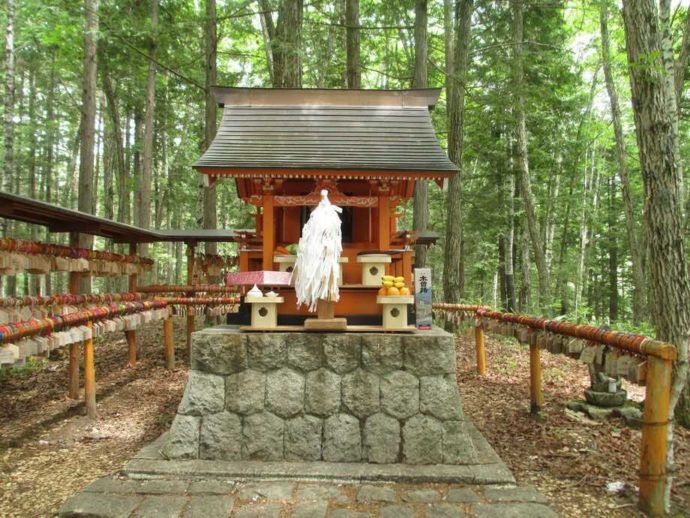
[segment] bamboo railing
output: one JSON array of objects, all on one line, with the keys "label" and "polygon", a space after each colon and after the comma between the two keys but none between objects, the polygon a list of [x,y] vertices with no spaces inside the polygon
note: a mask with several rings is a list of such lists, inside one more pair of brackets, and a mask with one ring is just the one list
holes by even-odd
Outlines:
[{"label": "bamboo railing", "polygon": [[445,314],[458,314],[463,318],[474,318],[477,372],[482,376],[486,371],[485,344],[485,321],[490,320],[514,324],[527,328],[530,351],[530,392],[531,412],[536,414],[543,405],[541,373],[540,349],[536,339],[536,331],[544,331],[554,334],[581,339],[593,344],[604,345],[623,352],[645,357],[647,362],[646,389],[640,450],[640,483],[639,502],[641,509],[656,517],[664,514],[664,500],[667,482],[666,463],[670,402],[673,361],[677,358],[677,349],[675,345],[636,334],[619,332],[604,328],[530,316],[494,311],[485,306],[439,303],[432,307]]}]

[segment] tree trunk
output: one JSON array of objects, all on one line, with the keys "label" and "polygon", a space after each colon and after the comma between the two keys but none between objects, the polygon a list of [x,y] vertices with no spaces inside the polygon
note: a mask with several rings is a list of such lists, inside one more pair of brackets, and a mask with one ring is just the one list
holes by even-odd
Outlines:
[{"label": "tree trunk", "polygon": [[546,311],[550,300],[549,291],[549,274],[546,262],[546,257],[536,212],[534,197],[532,193],[529,166],[524,87],[524,76],[522,54],[522,46],[524,25],[523,18],[523,5],[522,0],[510,0],[514,18],[513,35],[513,88],[518,160],[519,181],[528,229],[532,245],[538,276],[539,311]]},{"label": "tree trunk", "polygon": [[14,83],[15,63],[14,40],[15,4],[15,0],[6,0],[7,18],[6,23],[5,46],[5,75],[4,98],[4,153],[3,176],[2,187],[7,192],[12,192],[13,178],[13,173],[14,125]]},{"label": "tree trunk", "polygon": [[[78,209],[83,212],[92,213],[94,196],[93,188],[94,174],[94,149],[95,145],[97,58],[98,16],[99,0],[85,0],[84,64],[83,89],[81,121],[81,137],[80,152]],[[81,247],[90,249],[93,245],[93,237],[85,234],[79,234],[79,243]],[[90,275],[81,275],[80,290],[85,293],[90,292]]]},{"label": "tree trunk", "polygon": [[615,182],[613,177],[609,178],[608,199],[609,204],[608,209],[608,233],[609,277],[609,310],[608,314],[610,322],[614,322],[618,320],[618,255],[617,234],[618,230],[617,225],[618,224],[617,217],[618,213],[616,205],[615,194]]},{"label": "tree trunk", "polygon": [[463,270],[462,251],[462,215],[461,211],[462,201],[463,152],[464,142],[464,111],[465,89],[468,65],[471,28],[471,19],[473,8],[473,0],[458,0],[456,5],[455,22],[454,74],[448,76],[448,146],[449,158],[458,166],[458,172],[449,179],[446,207],[447,219],[444,260],[443,284],[445,302],[459,302],[462,297]]},{"label": "tree trunk", "polygon": [[125,152],[125,146],[123,140],[123,135],[117,100],[117,95],[109,73],[104,62],[103,81],[103,86],[110,118],[114,148],[114,156],[115,180],[117,187],[117,220],[124,223],[129,223],[129,191],[127,183],[127,172]]},{"label": "tree trunk", "polygon": [[[216,0],[206,0],[206,36],[205,40],[206,62],[206,83],[204,148],[207,149],[211,144],[216,133],[216,102],[209,88],[217,83],[217,39]],[[216,189],[215,185],[205,188],[202,184],[203,194],[203,229],[217,229]],[[217,254],[217,243],[205,243],[205,250],[207,254]]]},{"label": "tree trunk", "polygon": [[[153,175],[154,116],[155,102],[156,64],[155,65],[157,41],[158,21],[158,0],[151,0],[150,4],[151,28],[149,47],[149,58],[144,121],[144,129],[142,155],[142,175],[139,193],[139,226],[143,228],[150,228],[151,220],[151,186]],[[141,244],[139,252],[143,255],[147,255],[147,245]]]},{"label": "tree trunk", "polygon": [[600,7],[600,22],[602,62],[607,90],[609,98],[615,139],[615,147],[624,208],[627,238],[629,245],[632,266],[633,288],[632,306],[634,323],[638,323],[646,318],[646,308],[644,278],[640,250],[634,230],[635,214],[630,186],[629,173],[619,105],[611,66],[608,27],[608,6],[605,0]]},{"label": "tree trunk", "polygon": [[[645,196],[645,222],[649,240],[649,260],[651,276],[653,316],[658,338],[675,344],[678,348],[678,358],[672,390],[669,419],[672,423],[676,409],[679,423],[690,427],[690,395],[686,386],[688,351],[688,331],[690,327],[690,281],[684,242],[681,205],[683,200],[679,179],[680,170],[675,159],[677,146],[673,117],[667,97],[666,76],[667,72],[660,59],[661,47],[655,0],[625,0],[623,4],[626,39],[635,125]],[[669,426],[668,473],[673,474],[673,426]],[[650,64],[650,55],[656,62]]]},{"label": "tree trunk", "polygon": [[303,0],[283,0],[281,6],[282,30],[280,33],[281,39],[281,43],[284,47],[284,71],[283,80],[281,86],[288,88],[302,88],[301,39],[303,15]]},{"label": "tree trunk", "polygon": [[525,215],[522,219],[521,229],[522,233],[520,243],[520,259],[521,283],[519,293],[519,311],[523,313],[530,313],[532,305],[531,300],[531,268],[530,245],[530,235],[528,226]]},{"label": "tree trunk", "polygon": [[345,16],[346,20],[346,68],[347,88],[353,89],[357,89],[361,88],[361,64],[360,41],[359,14],[359,0],[346,0]]},{"label": "tree trunk", "polygon": [[[427,60],[428,56],[427,43],[427,0],[417,0],[415,8],[415,64],[413,88],[426,88],[428,84],[428,77]],[[413,228],[415,233],[419,234],[427,231],[428,221],[428,181],[418,179],[415,183],[413,206]],[[426,246],[420,245],[415,247],[415,267],[424,267],[426,263]]]}]

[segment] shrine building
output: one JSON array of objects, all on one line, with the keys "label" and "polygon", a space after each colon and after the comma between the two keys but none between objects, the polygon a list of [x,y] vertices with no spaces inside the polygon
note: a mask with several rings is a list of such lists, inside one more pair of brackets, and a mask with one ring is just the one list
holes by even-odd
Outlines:
[{"label": "shrine building", "polygon": [[[381,309],[376,302],[376,293],[381,285],[366,281],[383,273],[404,278],[407,285],[411,286],[415,244],[420,239],[411,230],[399,228],[400,207],[413,196],[415,182],[432,180],[440,185],[458,170],[440,146],[431,121],[430,110],[438,99],[441,89],[381,90],[270,89],[213,87],[213,93],[223,111],[222,121],[213,142],[193,167],[207,177],[209,186],[222,177],[234,178],[238,195],[243,201],[256,207],[256,230],[238,233],[240,271],[277,270],[290,271],[293,260],[285,247],[296,244],[311,209],[318,203],[320,190],[327,189],[331,203],[341,207],[343,245],[340,299],[335,308],[336,315],[359,317],[362,322],[380,320]],[[280,292],[285,301],[280,310],[281,318],[298,320],[308,314],[305,308],[297,309],[294,289],[284,288]],[[384,257],[381,263],[375,263],[377,257]]]}]

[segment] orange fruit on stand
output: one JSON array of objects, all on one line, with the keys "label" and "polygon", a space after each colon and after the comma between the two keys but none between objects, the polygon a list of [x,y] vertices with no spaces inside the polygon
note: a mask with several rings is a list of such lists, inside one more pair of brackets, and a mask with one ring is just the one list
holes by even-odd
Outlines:
[{"label": "orange fruit on stand", "polygon": [[402,296],[409,296],[410,294],[410,290],[408,287],[404,286],[403,287],[399,289],[399,294]]},{"label": "orange fruit on stand", "polygon": [[390,296],[396,296],[400,295],[400,292],[398,288],[394,287],[389,287],[387,290],[387,295]]},{"label": "orange fruit on stand", "polygon": [[387,294],[387,288],[384,286],[379,289],[378,294],[380,296],[386,296]]}]

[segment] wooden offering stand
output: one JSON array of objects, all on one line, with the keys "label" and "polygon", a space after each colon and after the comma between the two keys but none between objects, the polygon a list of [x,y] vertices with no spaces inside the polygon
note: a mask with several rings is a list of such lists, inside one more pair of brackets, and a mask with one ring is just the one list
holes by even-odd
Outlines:
[{"label": "wooden offering stand", "polygon": [[377,303],[383,305],[383,326],[384,330],[408,331],[416,329],[412,326],[408,326],[407,313],[407,306],[414,303],[414,296],[399,296],[377,296]]},{"label": "wooden offering stand", "polygon": [[309,318],[304,321],[304,331],[346,331],[348,326],[346,318],[335,318],[335,302],[333,301],[319,300],[317,304],[317,319]]}]

